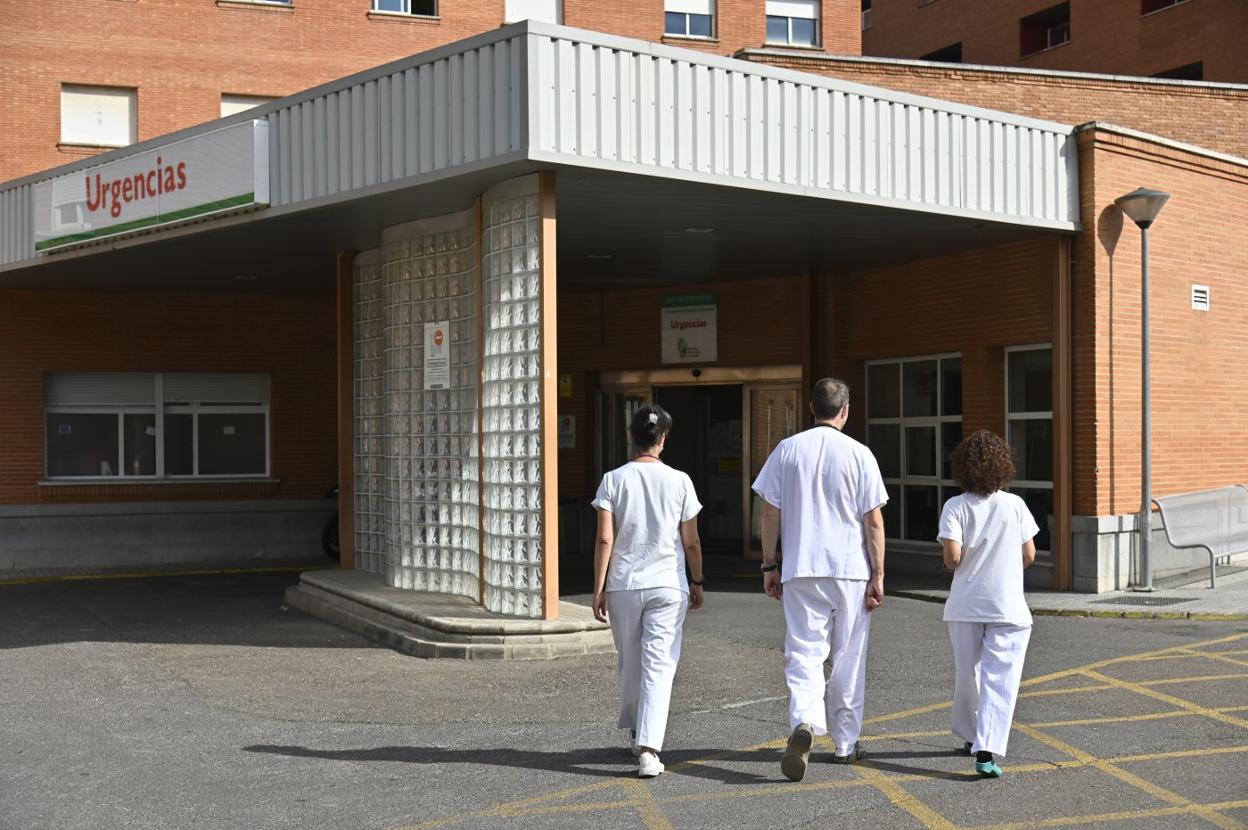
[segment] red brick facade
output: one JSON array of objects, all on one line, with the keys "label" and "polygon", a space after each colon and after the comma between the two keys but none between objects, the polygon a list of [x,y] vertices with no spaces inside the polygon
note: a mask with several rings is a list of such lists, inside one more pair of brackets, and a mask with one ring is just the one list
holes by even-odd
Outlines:
[{"label": "red brick facade", "polygon": [[[371,0],[295,0],[289,5],[228,0],[101,0],[70,6],[27,0],[7,0],[0,29],[0,126],[0,182],[93,155],[98,149],[60,145],[60,91],[62,83],[137,89],[137,134],[139,141],[220,117],[221,94],[280,97],[396,59],[498,27],[504,20],[504,1],[441,0],[437,19],[370,14]],[[565,0],[564,20],[567,25],[656,41],[663,40],[663,0],[623,4]],[[713,41],[669,40],[724,55],[764,44],[764,0],[719,0],[717,11],[718,38]],[[822,0],[822,47],[838,54],[860,54],[860,33],[857,0]]]},{"label": "red brick facade", "polygon": [[1248,5],[1239,0],[1190,0],[1144,15],[1148,0],[1072,0],[1070,4],[1070,38],[1067,43],[1027,55],[1021,54],[1020,19],[1059,4],[1054,0],[928,0],[872,0],[870,16],[871,27],[862,33],[863,55],[917,59],[955,44],[961,45],[963,63],[1148,76],[1201,62],[1204,80],[1248,84],[1248,65],[1243,56],[1243,45],[1248,36]]},{"label": "red brick facade", "polygon": [[[0,504],[131,500],[251,498],[312,499],[321,497],[336,478],[335,432],[335,303],[333,297],[99,293],[0,289],[0,423]],[[254,372],[270,374],[271,471],[278,484],[123,484],[39,486],[44,476],[44,373],[59,371],[126,371]]]}]

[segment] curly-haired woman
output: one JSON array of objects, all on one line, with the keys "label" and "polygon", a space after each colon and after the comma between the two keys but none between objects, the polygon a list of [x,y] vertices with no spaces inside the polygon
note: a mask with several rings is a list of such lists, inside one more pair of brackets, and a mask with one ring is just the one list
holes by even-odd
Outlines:
[{"label": "curly-haired woman", "polygon": [[953,647],[956,676],[952,714],[953,731],[965,741],[964,751],[975,756],[977,773],[991,777],[1002,776],[995,757],[1005,754],[1032,624],[1031,614],[1025,602],[1023,572],[1034,560],[1037,525],[1023,499],[1003,490],[1016,473],[1010,447],[998,435],[983,429],[967,437],[956,449],[952,458],[953,476],[965,493],[947,500],[940,519],[939,534],[945,565],[955,573],[944,613]]}]

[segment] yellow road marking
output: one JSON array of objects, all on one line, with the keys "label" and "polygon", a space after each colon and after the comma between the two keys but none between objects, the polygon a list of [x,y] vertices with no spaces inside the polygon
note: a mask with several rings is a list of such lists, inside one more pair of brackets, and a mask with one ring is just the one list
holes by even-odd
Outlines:
[{"label": "yellow road marking", "polygon": [[627,779],[627,788],[635,794],[634,806],[648,830],[674,830],[672,825],[657,803],[648,786],[642,781],[638,779]]},{"label": "yellow road marking", "polygon": [[879,770],[870,767],[854,765],[853,769],[863,780],[883,794],[895,806],[910,814],[930,830],[958,830],[954,824],[911,794],[894,778],[887,776]]},{"label": "yellow road marking", "polygon": [[1248,660],[1242,660],[1229,656],[1218,653],[1203,653],[1192,649],[1188,649],[1183,652],[1192,656],[1197,656],[1243,667],[1248,667]]},{"label": "yellow road marking", "polygon": [[[1199,714],[1188,710],[1175,709],[1167,711],[1147,714],[1124,716],[1110,716],[1057,721],[1030,723],[1032,727],[1040,729],[1081,725],[1125,723],[1129,722],[1155,720],[1195,716]],[[1223,713],[1231,713],[1248,711],[1248,706],[1233,706],[1231,707],[1220,707],[1212,710]],[[924,737],[925,733],[913,733],[913,737]]]},{"label": "yellow road marking", "polygon": [[1034,828],[1043,828],[1118,821],[1128,821],[1147,818],[1185,814],[1191,811],[1187,806],[1172,806],[1160,808],[1104,813],[1080,816],[1059,817],[1030,821],[1014,822],[992,825],[979,825],[965,830],[1030,830]]},{"label": "yellow road marking", "polygon": [[1085,675],[1092,679],[1099,680],[1124,689],[1168,703],[1173,706],[1219,721],[1244,728],[1248,728],[1248,720],[1201,706],[1193,702],[1157,691],[1139,683],[1135,683],[1106,676],[1092,670],[1086,670]]},{"label": "yellow road marking", "polygon": [[1218,681],[1232,679],[1240,679],[1248,677],[1248,672],[1215,675],[1207,675],[1173,678],[1167,678],[1144,681],[1123,681],[1137,685],[1147,687],[1202,682]]}]

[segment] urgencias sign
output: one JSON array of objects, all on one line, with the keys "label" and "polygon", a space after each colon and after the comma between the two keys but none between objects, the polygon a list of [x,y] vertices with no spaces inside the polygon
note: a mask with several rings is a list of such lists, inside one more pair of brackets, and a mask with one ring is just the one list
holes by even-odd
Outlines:
[{"label": "urgencias sign", "polygon": [[268,157],[267,122],[255,120],[219,129],[33,185],[33,223],[36,252],[44,252],[141,231],[205,216],[268,204]]}]

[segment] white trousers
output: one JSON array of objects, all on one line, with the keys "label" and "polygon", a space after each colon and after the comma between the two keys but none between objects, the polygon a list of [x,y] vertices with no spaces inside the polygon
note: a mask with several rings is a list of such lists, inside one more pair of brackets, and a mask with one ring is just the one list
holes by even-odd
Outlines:
[{"label": "white trousers", "polygon": [[[865,675],[870,616],[865,607],[867,581],[816,577],[791,579],[783,584],[783,603],[786,621],[786,679],[790,693],[790,730],[801,723],[810,723],[816,734],[830,734],[838,754],[845,755],[852,751],[861,733],[865,692]],[[830,654],[833,661],[830,675],[825,680],[824,665]]]},{"label": "white trousers", "polygon": [[680,657],[684,620],[688,605],[688,595],[675,588],[654,588],[637,590],[611,591],[606,594],[608,614],[619,661],[620,714],[617,725],[624,729],[636,729],[636,745],[661,750],[664,740],[673,682]]},{"label": "white trousers", "polygon": [[964,740],[971,742],[973,752],[986,751],[996,755],[1005,755],[1031,630],[1030,626],[952,621],[947,623],[954,654],[955,670],[955,685],[952,718],[953,731]]}]

